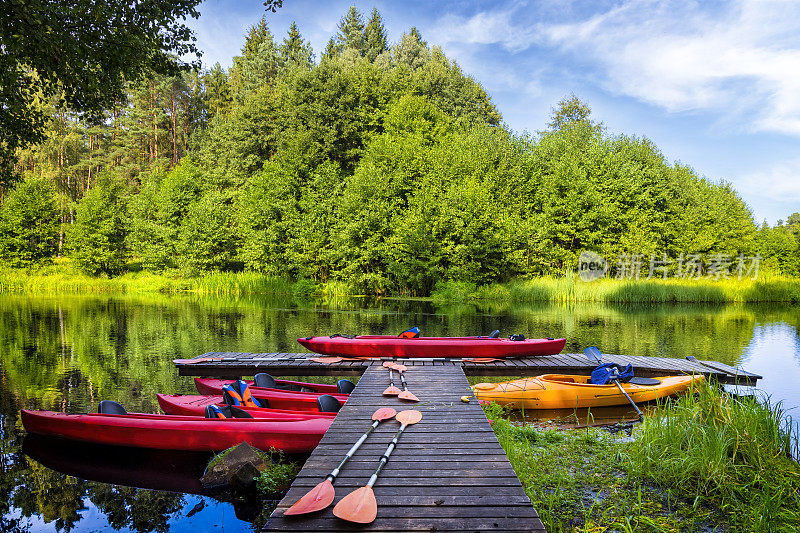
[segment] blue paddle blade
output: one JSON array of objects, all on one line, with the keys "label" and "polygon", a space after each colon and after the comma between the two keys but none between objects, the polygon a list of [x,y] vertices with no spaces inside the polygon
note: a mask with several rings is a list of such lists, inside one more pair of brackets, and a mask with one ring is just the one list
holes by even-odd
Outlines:
[{"label": "blue paddle blade", "polygon": [[602,360],[602,354],[597,347],[592,346],[588,347],[584,350],[584,354],[588,357],[587,358],[599,364]]}]

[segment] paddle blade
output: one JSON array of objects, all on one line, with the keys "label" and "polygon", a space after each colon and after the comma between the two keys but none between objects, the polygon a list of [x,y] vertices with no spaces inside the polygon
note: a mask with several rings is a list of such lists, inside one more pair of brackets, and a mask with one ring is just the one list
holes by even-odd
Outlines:
[{"label": "paddle blade", "polygon": [[373,414],[372,419],[374,421],[384,421],[392,418],[396,416],[396,410],[392,408],[380,408]]},{"label": "paddle blade", "polygon": [[401,392],[398,394],[398,398],[404,400],[416,402],[420,401],[418,397],[409,391],[408,390]]},{"label": "paddle blade", "polygon": [[382,364],[383,367],[388,368],[393,368],[395,364],[394,362],[390,361],[384,361]]},{"label": "paddle blade", "polygon": [[404,365],[399,364],[395,364],[393,368],[399,372],[405,372],[407,369],[408,368]]},{"label": "paddle blade", "polygon": [[383,393],[384,396],[397,396],[401,393],[400,389],[393,385],[390,385]]},{"label": "paddle blade", "polygon": [[333,502],[335,495],[335,490],[330,480],[327,479],[314,487],[293,505],[284,512],[284,515],[296,515],[312,513],[326,508]]},{"label": "paddle blade", "polygon": [[333,514],[338,518],[352,522],[366,524],[373,522],[377,515],[377,503],[372,488],[368,486],[364,486],[352,492],[339,501],[333,510]]},{"label": "paddle blade", "polygon": [[600,364],[602,360],[602,354],[597,347],[592,346],[585,348],[584,353],[588,359],[597,363]]},{"label": "paddle blade", "polygon": [[422,418],[422,413],[417,410],[404,410],[397,414],[395,418],[399,422],[404,425],[412,425],[418,423]]}]

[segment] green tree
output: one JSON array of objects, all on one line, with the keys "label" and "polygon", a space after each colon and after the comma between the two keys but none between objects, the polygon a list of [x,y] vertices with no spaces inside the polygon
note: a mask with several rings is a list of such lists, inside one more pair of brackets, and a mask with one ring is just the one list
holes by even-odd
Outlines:
[{"label": "green tree", "polygon": [[236,241],[232,226],[233,219],[230,206],[225,196],[218,191],[209,191],[197,201],[191,204],[186,215],[181,224],[177,249],[180,255],[181,265],[191,272],[228,270],[232,268],[236,252]]},{"label": "green tree", "polygon": [[197,52],[192,31],[183,23],[186,16],[197,17],[196,6],[201,0],[164,1],[160,0],[132,3],[110,3],[93,0],[78,0],[68,3],[46,0],[35,2],[2,2],[0,9],[0,70],[0,175],[8,175],[15,149],[44,139],[45,116],[37,101],[63,95],[59,104],[99,120],[103,118],[104,111],[125,98],[125,82],[152,70],[164,74],[175,74],[180,67],[174,58]]},{"label": "green tree", "polygon": [[272,84],[277,74],[278,63],[277,50],[273,36],[268,27],[266,20],[263,16],[260,21],[249,29],[242,51],[242,55],[233,57],[233,65],[228,73],[230,86],[233,96],[241,102],[244,100],[245,96],[252,93],[262,86]]},{"label": "green tree", "polygon": [[412,70],[416,70],[424,66],[430,58],[430,52],[425,41],[423,41],[420,32],[413,26],[410,31],[402,36],[400,42],[396,44],[392,47],[392,57],[394,65],[403,65]]},{"label": "green tree", "polygon": [[69,248],[77,266],[82,270],[92,275],[103,273],[112,276],[120,273],[124,269],[127,252],[125,243],[127,232],[126,209],[126,194],[123,186],[115,176],[107,172],[102,175],[95,185],[84,197],[76,209],[75,223],[71,226],[68,236]]},{"label": "green tree", "polygon": [[178,166],[166,173],[156,172],[148,176],[144,182],[141,192],[133,197],[131,203],[130,231],[128,237],[128,244],[135,258],[139,259],[148,270],[159,271],[178,266],[178,245],[181,226],[191,207],[201,195],[200,177],[198,168],[192,160],[185,158]]},{"label": "green tree", "polygon": [[208,121],[212,120],[215,116],[226,114],[231,105],[231,93],[227,75],[218,62],[204,74],[205,98],[206,105],[208,112]]},{"label": "green tree", "polygon": [[6,197],[0,209],[0,258],[13,266],[27,266],[52,259],[58,248],[59,226],[59,215],[55,192],[47,180],[36,177],[29,177],[16,185]]},{"label": "green tree", "polygon": [[574,123],[579,122],[588,121],[591,113],[591,107],[574,95],[572,95],[559,101],[557,105],[552,109],[550,121],[547,126],[552,130],[557,130]]},{"label": "green tree", "polygon": [[335,37],[335,45],[338,53],[348,49],[353,50],[363,57],[367,51],[367,45],[364,33],[365,27],[362,15],[355,6],[351,6],[345,15],[340,21],[338,25],[338,31]]},{"label": "green tree", "polygon": [[377,8],[373,7],[370,18],[364,30],[364,38],[366,49],[365,56],[369,61],[374,62],[379,55],[388,51],[387,37],[382,18]]},{"label": "green tree", "polygon": [[313,50],[310,43],[303,39],[295,22],[292,22],[288,31],[288,35],[278,49],[277,63],[279,68],[284,69],[289,69],[297,67],[310,68],[313,66]]}]

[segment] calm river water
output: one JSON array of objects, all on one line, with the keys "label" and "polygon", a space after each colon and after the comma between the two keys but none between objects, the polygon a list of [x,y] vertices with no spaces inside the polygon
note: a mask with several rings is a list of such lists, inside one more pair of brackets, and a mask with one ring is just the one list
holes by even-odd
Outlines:
[{"label": "calm river water", "polygon": [[759,387],[794,416],[800,403],[800,310],[782,307],[696,306],[611,307],[599,305],[554,306],[458,305],[438,308],[427,302],[400,300],[349,300],[314,304],[267,297],[69,296],[37,297],[0,294],[0,531],[227,531],[252,531],[261,505],[222,503],[203,495],[197,480],[208,457],[188,454],[120,452],[83,446],[55,447],[52,442],[24,438],[18,412],[21,407],[50,409],[74,413],[94,410],[101,399],[116,399],[131,411],[157,411],[156,392],[192,393],[192,379],[179,377],[171,360],[211,351],[302,351],[295,338],[329,333],[394,334],[417,324],[425,336],[486,334],[500,328],[502,336],[517,333],[540,337],[566,336],[568,353],[596,344],[604,352],[684,358],[687,354],[740,366],[765,376]]}]

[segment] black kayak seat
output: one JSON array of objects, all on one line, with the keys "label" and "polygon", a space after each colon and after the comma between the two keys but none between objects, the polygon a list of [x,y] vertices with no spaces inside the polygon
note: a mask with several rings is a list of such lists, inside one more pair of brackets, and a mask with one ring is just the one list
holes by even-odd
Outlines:
[{"label": "black kayak seat", "polygon": [[219,412],[226,418],[254,418],[248,412],[238,407],[230,405],[222,406],[210,405],[205,408],[205,418],[214,419],[220,419]]},{"label": "black kayak seat", "polygon": [[329,412],[336,413],[340,410],[341,406],[340,402],[334,397],[330,395],[321,395],[317,397],[317,401],[318,407],[320,412]]},{"label": "black kayak seat", "polygon": [[276,381],[271,375],[264,373],[259,373],[254,376],[254,386],[262,388],[278,388]]},{"label": "black kayak seat", "polygon": [[342,379],[337,382],[337,388],[339,393],[344,394],[350,394],[355,388],[355,384],[350,381],[346,379]]},{"label": "black kayak seat", "polygon": [[120,404],[114,401],[108,400],[104,400],[99,403],[98,408],[98,413],[105,414],[122,415],[126,415],[127,413],[126,409]]}]

